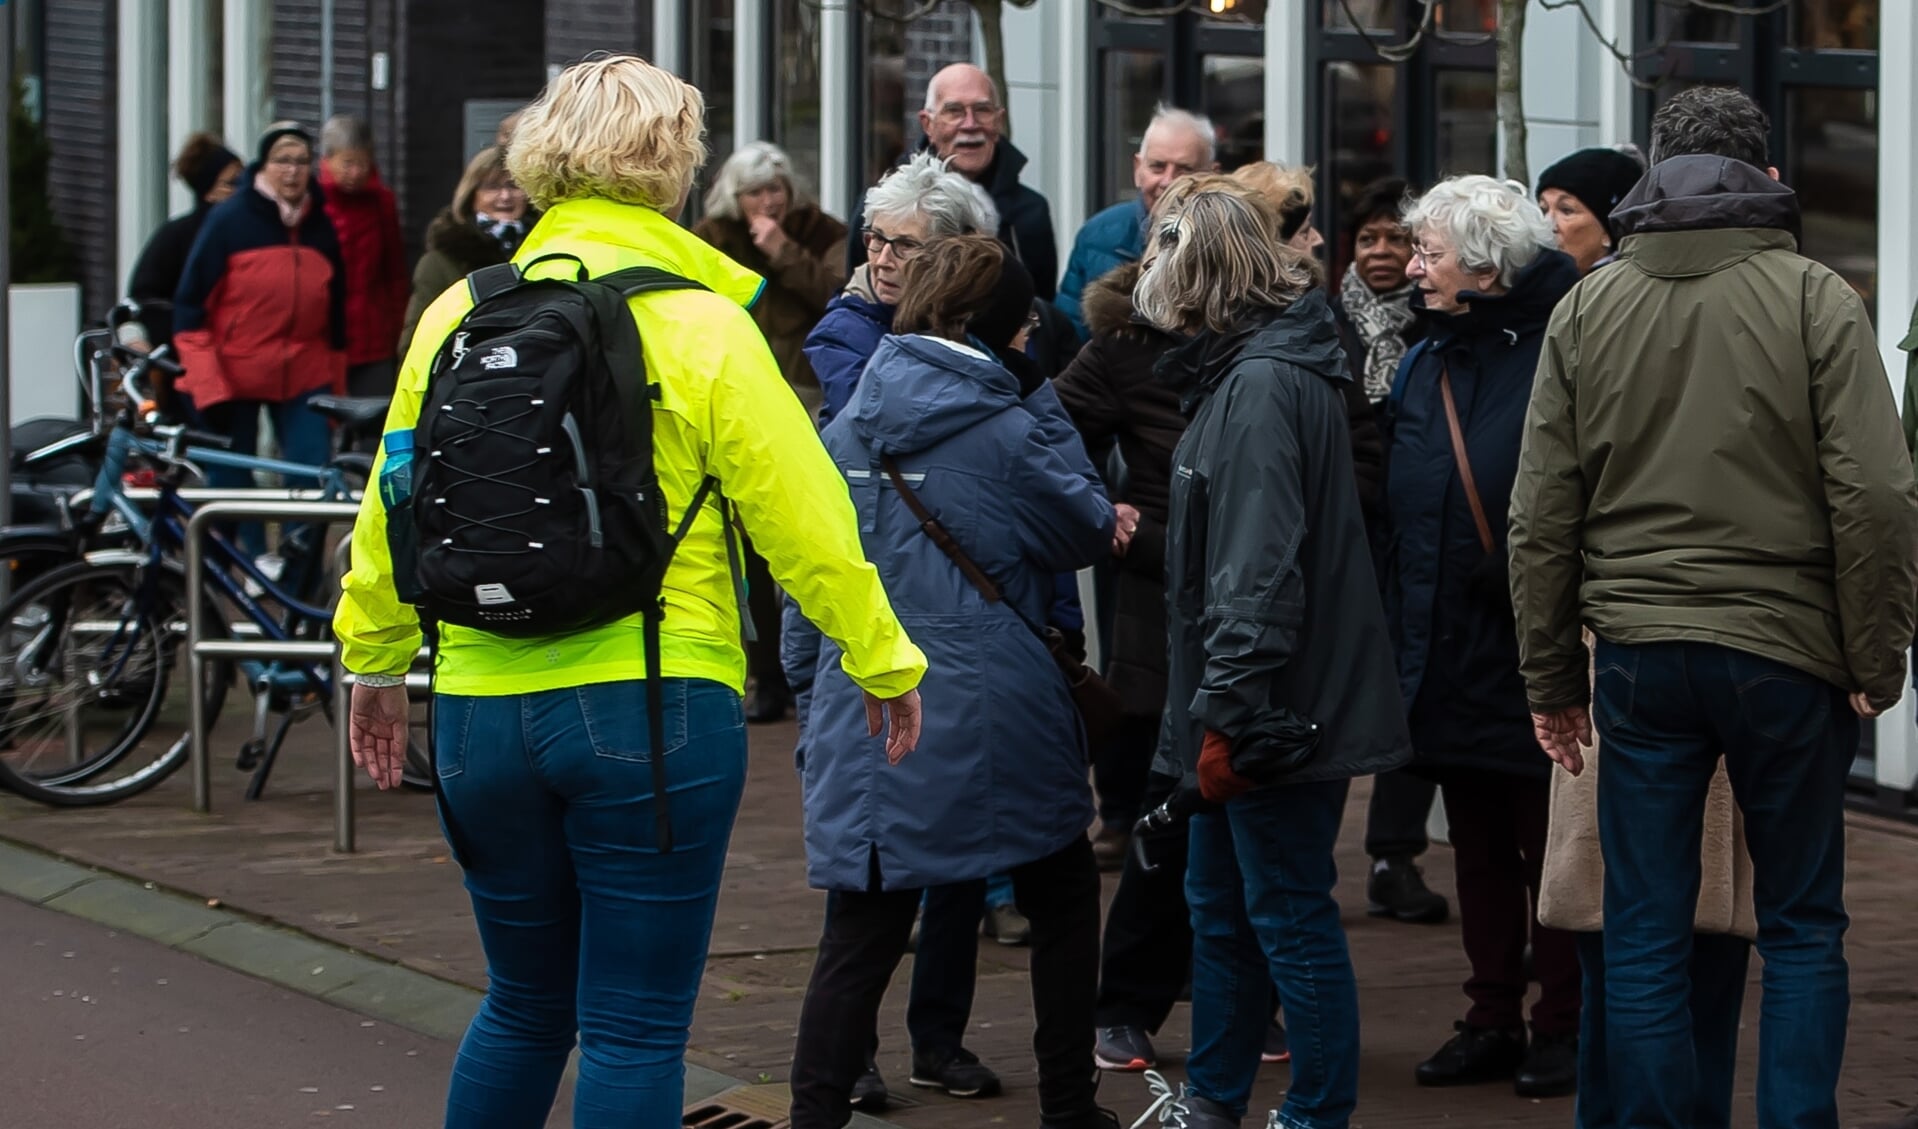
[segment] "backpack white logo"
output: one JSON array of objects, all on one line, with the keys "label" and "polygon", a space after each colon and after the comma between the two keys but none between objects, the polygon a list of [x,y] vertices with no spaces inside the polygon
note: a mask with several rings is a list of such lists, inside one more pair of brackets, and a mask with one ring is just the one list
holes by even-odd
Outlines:
[{"label": "backpack white logo", "polygon": [[475,585],[474,590],[476,599],[479,604],[485,606],[508,604],[516,601],[506,586],[502,584],[492,583]]},{"label": "backpack white logo", "polygon": [[515,368],[518,362],[516,350],[510,346],[497,346],[480,357],[480,363],[485,370],[492,371]]}]

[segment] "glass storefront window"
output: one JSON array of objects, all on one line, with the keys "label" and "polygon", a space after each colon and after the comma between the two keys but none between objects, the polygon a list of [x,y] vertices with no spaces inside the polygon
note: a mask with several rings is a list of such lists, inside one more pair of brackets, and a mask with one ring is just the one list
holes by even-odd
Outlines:
[{"label": "glass storefront window", "polygon": [[1205,0],[1199,7],[1204,22],[1215,24],[1240,25],[1262,23],[1266,15],[1267,0]]},{"label": "glass storefront window", "polygon": [[1720,44],[1737,42],[1740,37],[1739,21],[1744,18],[1732,13],[1689,6],[1676,7],[1659,3],[1656,7],[1656,42],[1678,42]]},{"label": "glass storefront window", "polygon": [[1790,41],[1793,46],[1810,49],[1874,51],[1878,49],[1879,0],[1799,0],[1794,6],[1790,24]]},{"label": "glass storefront window", "polygon": [[1363,187],[1377,179],[1393,174],[1393,104],[1399,72],[1395,66],[1333,61],[1324,67],[1325,143],[1321,150],[1328,169],[1328,182],[1342,212]]},{"label": "glass storefront window", "polygon": [[866,173],[866,187],[874,184],[904,156],[912,134],[907,127],[905,67],[905,25],[893,20],[874,18],[865,21],[865,47],[867,134],[865,138],[863,167]]},{"label": "glass storefront window", "polygon": [[1244,164],[1262,159],[1265,120],[1264,107],[1264,61],[1261,57],[1210,55],[1202,60],[1201,111],[1212,121],[1217,135],[1217,158],[1223,171],[1230,171]]},{"label": "glass storefront window", "polygon": [[1369,31],[1391,31],[1394,21],[1394,5],[1391,0],[1323,0],[1321,22],[1327,29],[1348,31],[1354,29],[1353,16],[1357,17],[1360,26]]},{"label": "glass storefront window", "polygon": [[816,191],[819,180],[820,129],[820,72],[819,9],[804,0],[777,0],[775,7],[775,73],[781,78],[774,86],[773,126],[776,142],[787,152],[795,172],[810,190]]},{"label": "glass storefront window", "polygon": [[1439,177],[1476,173],[1498,176],[1497,144],[1496,83],[1492,71],[1443,71],[1436,76],[1437,104],[1436,163]]},{"label": "glass storefront window", "polygon": [[1874,314],[1877,265],[1878,170],[1877,95],[1875,90],[1801,87],[1788,91],[1785,110],[1786,165],[1791,186],[1797,191],[1803,214],[1803,253],[1835,270],[1858,291]]},{"label": "glass storefront window", "polygon": [[695,9],[696,19],[693,28],[692,80],[704,97],[706,108],[707,143],[711,155],[689,205],[694,209],[702,208],[703,192],[733,150],[735,137],[734,75],[734,0],[703,0]]},{"label": "glass storefront window", "polygon": [[1441,32],[1472,34],[1490,34],[1496,32],[1498,25],[1496,0],[1446,0],[1438,6],[1435,23]]},{"label": "glass storefront window", "polygon": [[1129,198],[1134,193],[1132,163],[1165,85],[1165,56],[1158,51],[1109,50],[1102,54],[1101,119],[1103,166],[1098,187],[1098,206],[1103,208]]}]

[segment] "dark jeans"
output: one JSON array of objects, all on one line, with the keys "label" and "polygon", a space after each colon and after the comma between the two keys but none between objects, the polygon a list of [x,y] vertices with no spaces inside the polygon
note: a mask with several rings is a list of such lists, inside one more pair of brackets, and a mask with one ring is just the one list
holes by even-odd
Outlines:
[{"label": "dark jeans", "polygon": [[[258,455],[261,411],[264,407],[271,417],[281,460],[318,468],[331,458],[331,436],[329,422],[306,406],[313,397],[327,393],[329,389],[319,389],[282,402],[266,404],[259,401],[228,401],[198,410],[206,429],[231,438],[233,452]],[[252,472],[235,468],[208,467],[207,485],[222,488],[248,488],[255,485]],[[237,537],[242,548],[252,557],[266,552],[263,526],[258,522],[239,523]],[[312,481],[290,483],[295,487],[311,487]]]},{"label": "dark jeans", "polygon": [[[850,1118],[849,1092],[865,1067],[870,1033],[888,982],[903,955],[922,894],[919,890],[882,891],[875,863],[872,886],[867,892],[831,892],[826,928],[802,1006],[791,1073],[792,1129],[841,1129]],[[1033,1036],[1042,1118],[1062,1120],[1090,1115],[1094,1108],[1093,1017],[1099,920],[1099,879],[1089,840],[1081,837],[1056,854],[1012,869],[1012,879],[1032,924],[1031,985],[1036,1022]]]},{"label": "dark jeans", "polygon": [[676,844],[671,855],[660,854],[654,837],[652,767],[642,683],[631,680],[509,697],[438,696],[433,735],[447,824],[463,869],[488,967],[488,992],[459,1049],[448,1100],[447,1129],[513,1129],[544,1124],[578,1032],[580,1051],[573,1124],[598,1129],[678,1129],[683,1095],[683,1054],[704,967],[725,856],[746,773],[746,741],[739,697],[730,688],[704,680],[665,680],[668,786]]},{"label": "dark jeans", "polygon": [[1844,786],[1858,743],[1859,722],[1841,689],[1771,659],[1707,643],[1614,644],[1601,639],[1596,650],[1595,710],[1606,759],[1599,780],[1599,827],[1606,870],[1604,951],[1610,1076],[1621,1124],[1649,1129],[1692,1125],[1700,1088],[1689,980],[1703,818],[1709,784],[1721,756],[1745,821],[1763,970],[1757,1097],[1759,1129],[1837,1129],[1836,1091],[1845,1045],[1850,993],[1842,940],[1849,923],[1844,904]]},{"label": "dark jeans", "polygon": [[1270,987],[1278,987],[1293,1053],[1291,1084],[1278,1120],[1283,1129],[1339,1129],[1347,1125],[1358,1097],[1359,1019],[1356,983],[1334,893],[1337,875],[1333,855],[1349,783],[1342,780],[1260,789],[1191,819],[1187,890],[1194,932],[1192,1043],[1187,1072],[1191,1091],[1243,1117],[1257,1073],[1270,1014]]},{"label": "dark jeans", "polygon": [[1472,970],[1464,991],[1473,1004],[1465,1020],[1473,1026],[1505,1030],[1523,1028],[1527,984],[1523,954],[1529,938],[1541,992],[1532,1009],[1532,1027],[1539,1035],[1568,1036],[1578,1031],[1581,975],[1574,934],[1538,925],[1534,910],[1540,883],[1550,804],[1550,781],[1492,772],[1462,772],[1447,778],[1441,790],[1454,851],[1463,945]]},{"label": "dark jeans", "polygon": [[1376,776],[1368,807],[1365,846],[1366,854],[1373,859],[1409,859],[1423,854],[1429,847],[1427,825],[1437,785],[1432,780],[1402,768]]},{"label": "dark jeans", "polygon": [[1129,831],[1141,814],[1148,779],[1158,740],[1159,718],[1155,715],[1151,717],[1127,717],[1113,738],[1102,748],[1094,751],[1093,764],[1100,819],[1105,827]]},{"label": "dark jeans", "polygon": [[[1739,1027],[1752,943],[1733,934],[1694,934],[1689,969],[1689,1005],[1698,1080],[1696,1101],[1689,1124],[1696,1129],[1730,1129]],[[1576,934],[1584,981],[1584,1005],[1580,1033],[1576,1129],[1625,1129],[1611,1091],[1606,1030],[1604,945],[1600,933]]]}]

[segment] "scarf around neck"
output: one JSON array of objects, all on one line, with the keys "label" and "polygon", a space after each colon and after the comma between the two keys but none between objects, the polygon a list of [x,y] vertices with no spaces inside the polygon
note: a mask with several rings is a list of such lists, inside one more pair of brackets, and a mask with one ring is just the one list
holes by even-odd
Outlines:
[{"label": "scarf around neck", "polygon": [[1416,285],[1409,281],[1400,288],[1384,293],[1375,292],[1366,284],[1355,263],[1348,268],[1341,285],[1340,297],[1346,313],[1350,317],[1366,347],[1363,369],[1366,395],[1376,403],[1390,394],[1399,365],[1407,349],[1403,333],[1415,320],[1409,302]]},{"label": "scarf around neck", "polygon": [[481,212],[475,215],[475,224],[482,233],[495,240],[509,258],[516,252],[523,241],[528,229],[525,219],[511,220],[496,218]]},{"label": "scarf around neck", "polygon": [[259,194],[275,204],[279,212],[282,223],[287,229],[296,229],[301,225],[311,206],[312,196],[310,192],[303,196],[297,203],[289,204],[266,185],[262,179],[255,177],[254,188]]}]

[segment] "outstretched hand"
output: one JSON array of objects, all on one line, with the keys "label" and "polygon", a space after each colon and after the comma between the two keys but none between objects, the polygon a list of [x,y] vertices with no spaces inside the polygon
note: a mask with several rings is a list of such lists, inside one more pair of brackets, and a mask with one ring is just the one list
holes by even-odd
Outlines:
[{"label": "outstretched hand", "polygon": [[1592,742],[1592,728],[1588,709],[1578,706],[1545,713],[1533,713],[1532,717],[1536,739],[1545,753],[1573,776],[1580,775],[1584,766],[1582,748]]},{"label": "outstretched hand", "polygon": [[916,689],[892,699],[881,699],[867,692],[864,697],[870,736],[877,736],[884,730],[887,735],[887,757],[890,764],[897,765],[916,747],[920,734],[922,718],[921,699]]}]

